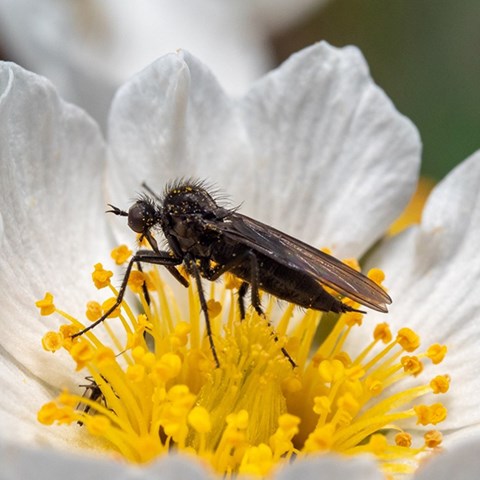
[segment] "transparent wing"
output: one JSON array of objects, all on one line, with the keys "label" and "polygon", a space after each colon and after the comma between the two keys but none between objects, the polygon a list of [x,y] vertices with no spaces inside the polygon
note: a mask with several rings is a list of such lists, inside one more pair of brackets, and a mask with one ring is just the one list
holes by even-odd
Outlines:
[{"label": "transparent wing", "polygon": [[381,312],[388,312],[387,305],[392,302],[391,298],[381,287],[364,275],[343,263],[336,258],[282,232],[251,218],[238,213],[232,213],[221,222],[217,221],[206,221],[212,229],[222,232],[226,240],[231,240],[239,242],[285,266],[312,276],[320,283],[328,286],[363,305]]}]

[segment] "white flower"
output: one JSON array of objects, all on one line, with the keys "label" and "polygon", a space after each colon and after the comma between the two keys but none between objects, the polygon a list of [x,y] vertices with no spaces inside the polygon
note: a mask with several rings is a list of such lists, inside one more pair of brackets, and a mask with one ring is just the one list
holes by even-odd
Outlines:
[{"label": "white flower", "polygon": [[370,260],[371,264],[380,265],[390,280],[389,290],[394,299],[399,299],[390,307],[391,317],[416,330],[423,339],[427,338],[448,346],[449,352],[441,366],[442,370],[450,373],[455,394],[450,395],[445,403],[449,413],[443,425],[445,445],[450,445],[450,434],[457,440],[461,435],[460,430],[480,423],[480,412],[475,395],[480,367],[480,358],[475,352],[478,347],[480,295],[480,257],[478,249],[480,238],[480,151],[477,151],[451,172],[433,191],[424,208],[421,225],[414,227],[383,243]]},{"label": "white flower", "polygon": [[[82,111],[61,101],[48,82],[11,64],[0,65],[0,290],[2,310],[0,317],[0,371],[4,391],[0,399],[0,458],[11,479],[30,472],[50,478],[108,474],[121,478],[147,478],[153,471],[167,479],[180,469],[189,469],[188,478],[206,478],[209,474],[181,457],[165,458],[147,468],[127,467],[108,460],[63,452],[85,441],[82,429],[47,429],[36,421],[36,412],[62,385],[75,389],[75,381],[58,355],[53,360],[39,348],[39,342],[48,322],[39,319],[33,303],[49,288],[76,315],[93,293],[83,286],[93,263],[107,257],[111,240],[104,216],[104,184],[111,202],[125,208],[144,180],[155,189],[162,188],[166,180],[186,174],[212,179],[231,194],[234,205],[243,202],[242,211],[316,245],[331,246],[337,256],[361,256],[374,244],[405,205],[415,184],[419,160],[418,134],[409,121],[397,113],[382,91],[372,83],[363,58],[354,47],[338,50],[321,43],[298,54],[259,82],[240,100],[229,99],[205,66],[184,51],[162,57],[122,87],[113,101],[109,122],[107,150],[97,127]],[[476,305],[475,284],[480,258],[475,251],[475,236],[480,218],[474,204],[480,168],[480,158],[477,153],[435,190],[425,213],[424,224],[379,248],[376,264],[385,269],[393,299],[392,321],[408,321],[432,342],[454,340],[448,371],[456,385],[451,397],[453,411],[464,410],[448,420],[451,433],[468,426],[475,434],[478,421],[474,393],[478,388],[474,352],[478,326],[473,318]],[[325,477],[374,478],[374,465],[365,459],[340,460],[327,458],[304,460],[276,474],[281,479],[325,473]],[[116,222],[112,223],[116,238],[129,234]]]},{"label": "white flower", "polygon": [[308,11],[326,0],[279,1],[207,0],[200,1],[144,0],[133,2],[119,2],[115,0],[72,2],[17,0],[0,0],[0,38],[10,53],[10,57],[28,68],[51,79],[65,98],[87,110],[103,127],[115,89],[134,73],[165,53],[180,48],[185,48],[206,61],[230,92],[243,93],[253,80],[265,73],[274,63],[268,34],[297,20]]}]

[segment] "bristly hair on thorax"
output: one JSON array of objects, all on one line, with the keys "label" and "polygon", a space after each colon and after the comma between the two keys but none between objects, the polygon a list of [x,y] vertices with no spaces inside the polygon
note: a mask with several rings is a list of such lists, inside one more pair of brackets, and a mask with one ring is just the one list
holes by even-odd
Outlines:
[{"label": "bristly hair on thorax", "polygon": [[189,189],[197,190],[201,190],[207,195],[220,207],[235,211],[240,207],[236,206],[232,210],[230,197],[219,187],[214,183],[205,179],[201,179],[194,177],[180,177],[170,181],[165,185],[162,198],[159,198],[156,194],[155,197],[163,203],[166,196],[176,190],[181,191],[185,191]]}]

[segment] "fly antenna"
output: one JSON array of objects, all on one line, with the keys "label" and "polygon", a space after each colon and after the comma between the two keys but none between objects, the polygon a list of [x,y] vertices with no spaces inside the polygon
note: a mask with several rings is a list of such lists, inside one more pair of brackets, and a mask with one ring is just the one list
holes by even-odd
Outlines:
[{"label": "fly antenna", "polygon": [[110,204],[107,205],[112,208],[110,209],[112,210],[107,210],[106,213],[114,213],[115,215],[124,216],[128,216],[128,213]]}]

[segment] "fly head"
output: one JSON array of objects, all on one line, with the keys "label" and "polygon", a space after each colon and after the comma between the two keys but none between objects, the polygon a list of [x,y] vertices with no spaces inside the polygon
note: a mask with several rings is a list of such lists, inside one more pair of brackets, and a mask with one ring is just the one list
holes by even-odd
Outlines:
[{"label": "fly head", "polygon": [[154,250],[157,250],[157,244],[150,231],[155,226],[161,224],[162,218],[162,210],[155,202],[155,201],[148,197],[143,197],[138,200],[129,208],[128,213],[112,205],[108,205],[112,208],[107,212],[112,213],[120,216],[124,216],[128,217],[128,226],[135,232],[141,234],[140,241],[145,237],[148,241]]}]

